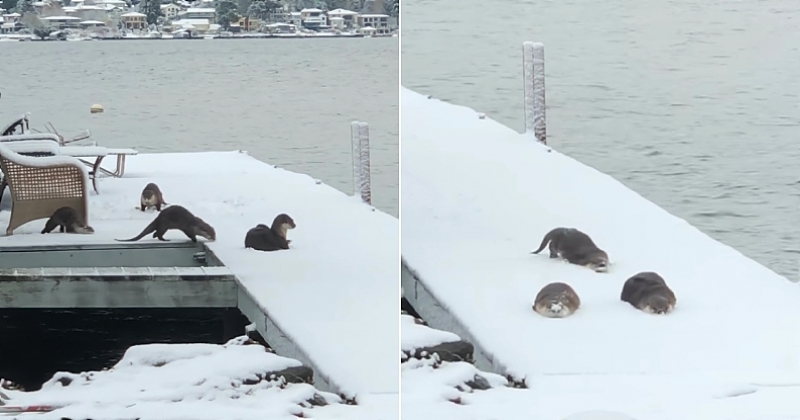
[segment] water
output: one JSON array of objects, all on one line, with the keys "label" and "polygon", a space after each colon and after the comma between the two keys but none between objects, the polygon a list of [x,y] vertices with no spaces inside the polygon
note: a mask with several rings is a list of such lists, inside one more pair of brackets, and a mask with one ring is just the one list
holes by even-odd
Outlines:
[{"label": "water", "polygon": [[112,366],[118,362],[129,347],[140,344],[161,343],[205,343],[224,344],[227,340],[245,334],[245,327],[249,322],[237,309],[203,308],[170,308],[166,309],[76,309],[68,310],[6,309],[0,310],[0,329],[4,338],[0,341],[0,378],[10,380],[22,386],[27,390],[35,390],[59,371],[78,373],[86,371],[98,371]]},{"label": "water", "polygon": [[524,40],[545,43],[548,144],[614,177],[677,216],[684,218],[714,238],[794,280],[799,279],[800,247],[800,145],[800,30],[800,3],[775,0],[753,2],[703,1],[684,2],[661,0],[638,2],[614,0],[566,1],[506,0],[490,3],[467,0],[403,0],[402,81],[405,87],[478,110],[522,132],[524,126],[521,55]]},{"label": "water", "polygon": [[[23,112],[30,111],[33,126],[40,129],[49,121],[63,134],[72,135],[88,128],[93,132],[92,139],[107,147],[132,147],[142,152],[167,152],[247,149],[256,158],[310,175],[352,195],[352,171],[350,137],[350,121],[358,120],[370,123],[373,205],[397,217],[399,191],[398,38],[362,39],[163,41],[129,41],[0,43],[0,126]],[[105,114],[90,114],[89,107],[97,102],[105,107]]]}]

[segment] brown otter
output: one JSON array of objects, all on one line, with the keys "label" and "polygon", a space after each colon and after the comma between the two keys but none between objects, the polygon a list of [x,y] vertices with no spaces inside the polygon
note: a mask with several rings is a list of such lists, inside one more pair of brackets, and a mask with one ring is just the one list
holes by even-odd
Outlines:
[{"label": "brown otter", "polygon": [[94,233],[94,229],[86,224],[83,220],[83,217],[76,212],[72,207],[61,207],[54,212],[47,222],[41,233],[46,234],[52,232],[58,225],[60,232],[84,234],[90,234]]},{"label": "brown otter", "polygon": [[636,308],[644,312],[654,314],[667,314],[673,310],[677,302],[675,294],[667,285],[664,279],[656,273],[652,272],[640,272],[627,280],[624,284],[621,294],[621,300],[629,303]]},{"label": "brown otter", "polygon": [[161,207],[167,204],[163,199],[163,195],[159,187],[154,183],[148,183],[143,190],[141,194],[140,201],[140,208],[142,212],[151,207],[155,207],[157,211],[161,211]]},{"label": "brown otter", "polygon": [[570,263],[590,268],[597,272],[607,272],[609,261],[607,253],[597,247],[589,236],[577,229],[560,227],[552,230],[546,234],[539,248],[531,253],[538,254],[549,244],[550,258],[556,258],[560,257],[566,260]]},{"label": "brown otter", "polygon": [[197,242],[196,236],[201,236],[211,241],[215,240],[215,229],[200,218],[193,215],[190,211],[183,207],[178,205],[173,205],[162,210],[158,215],[140,234],[133,238],[124,240],[116,239],[120,241],[128,242],[137,241],[153,231],[153,237],[163,241],[168,241],[162,237],[168,230],[173,229],[182,230],[193,242]]},{"label": "brown otter", "polygon": [[558,282],[554,282],[548,284],[541,289],[537,295],[533,307],[534,311],[545,317],[552,318],[563,318],[571,315],[579,309],[581,301],[579,297],[572,287],[565,283]]},{"label": "brown otter", "polygon": [[245,248],[251,248],[262,251],[274,251],[284,249],[289,249],[290,240],[287,240],[287,233],[289,229],[294,229],[296,225],[292,218],[286,214],[279,214],[273,221],[271,228],[263,224],[258,225],[247,232],[245,240]]}]

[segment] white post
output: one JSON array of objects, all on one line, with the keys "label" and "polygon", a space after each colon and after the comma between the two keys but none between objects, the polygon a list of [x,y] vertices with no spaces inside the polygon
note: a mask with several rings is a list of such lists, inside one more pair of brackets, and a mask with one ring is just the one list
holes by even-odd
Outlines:
[{"label": "white post", "polygon": [[369,139],[369,127],[367,123],[355,121],[351,123],[352,158],[353,166],[354,195],[358,195],[366,204],[371,204],[371,175],[370,162]]},{"label": "white post", "polygon": [[352,158],[353,182],[353,195],[359,195],[361,181],[360,178],[361,174],[360,169],[360,147],[359,124],[358,120],[351,123],[351,136]]},{"label": "white post", "polygon": [[523,47],[524,85],[525,115],[525,129],[526,133],[534,133],[536,139],[546,145],[545,86],[544,57],[544,47],[542,43],[524,42]]},{"label": "white post", "polygon": [[361,178],[360,193],[362,200],[366,203],[371,205],[371,175],[370,158],[369,135],[369,124],[362,122],[359,126],[359,134],[360,146],[359,150],[360,154],[360,166]]}]

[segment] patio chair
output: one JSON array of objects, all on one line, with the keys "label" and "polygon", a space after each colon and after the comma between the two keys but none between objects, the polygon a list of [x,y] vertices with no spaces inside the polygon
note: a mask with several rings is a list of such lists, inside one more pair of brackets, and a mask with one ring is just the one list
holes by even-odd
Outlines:
[{"label": "patio chair", "polygon": [[[0,167],[4,175],[3,185],[8,184],[12,198],[12,207],[10,219],[6,234],[11,235],[15,229],[31,221],[48,218],[58,209],[65,206],[73,207],[84,219],[88,224],[88,195],[89,175],[87,169],[78,159],[67,156],[35,157],[23,156],[0,144]],[[0,197],[5,188],[0,189]]]}]

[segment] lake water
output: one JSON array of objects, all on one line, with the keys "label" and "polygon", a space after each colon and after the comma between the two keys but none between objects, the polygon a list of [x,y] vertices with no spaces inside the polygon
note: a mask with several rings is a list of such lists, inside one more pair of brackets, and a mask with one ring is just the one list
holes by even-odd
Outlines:
[{"label": "lake water", "polygon": [[403,0],[402,81],[405,87],[457,104],[468,106],[520,131],[524,128],[521,53],[524,40],[545,43],[548,144],[611,176],[717,239],[795,281],[800,275],[800,44],[800,3],[781,0],[765,0],[754,2],[656,0],[643,2],[612,0],[566,1],[506,0],[489,3],[472,0]]},{"label": "lake water", "polygon": [[[350,124],[353,119],[370,123],[373,205],[397,217],[399,194],[398,38],[374,38],[370,39],[323,39],[172,41],[20,42],[0,42],[0,126],[19,114],[30,110],[33,127],[40,129],[49,121],[63,134],[72,135],[88,128],[101,146],[131,147],[143,152],[163,152],[247,149],[254,157],[296,172],[306,173],[352,195]],[[103,104],[105,113],[89,114],[91,104]]]}]

